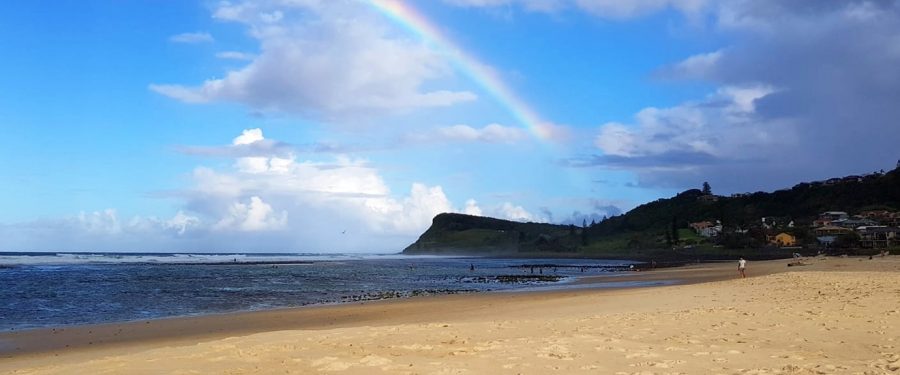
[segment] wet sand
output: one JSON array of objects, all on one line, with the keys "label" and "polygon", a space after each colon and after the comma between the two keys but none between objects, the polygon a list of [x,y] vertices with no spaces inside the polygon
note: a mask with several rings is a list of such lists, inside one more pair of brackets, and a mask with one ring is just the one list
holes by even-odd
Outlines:
[{"label": "wet sand", "polygon": [[674,280],[681,285],[624,289],[584,289],[521,293],[490,293],[416,298],[319,307],[78,327],[61,330],[34,330],[0,334],[0,372],[21,374],[66,373],[411,373],[659,373],[900,373],[900,256],[882,258],[809,258],[806,266],[787,267],[788,261],[749,262],[747,279],[737,279],[736,263],[704,264],[586,279],[582,282],[605,283]]}]

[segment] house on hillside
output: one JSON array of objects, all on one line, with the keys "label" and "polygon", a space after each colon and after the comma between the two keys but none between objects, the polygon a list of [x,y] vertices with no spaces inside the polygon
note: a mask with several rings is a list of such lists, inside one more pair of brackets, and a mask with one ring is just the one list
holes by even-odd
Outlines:
[{"label": "house on hillside", "polygon": [[722,233],[723,227],[720,221],[716,220],[716,222],[706,221],[698,222],[689,224],[689,227],[695,231],[700,236],[709,238],[711,237],[715,237]]},{"label": "house on hillside", "polygon": [[862,211],[857,217],[862,218],[873,220],[883,225],[887,225],[891,220],[894,213],[890,211],[884,210],[870,210],[866,211]]},{"label": "house on hillside", "polygon": [[852,229],[829,225],[813,229],[813,232],[817,239],[819,243],[826,246],[830,246],[837,238],[853,233]]},{"label": "house on hillside", "polygon": [[893,214],[892,212],[890,219],[886,220],[883,224],[894,227],[900,227],[900,212],[894,212]]},{"label": "house on hillside", "polygon": [[896,245],[900,245],[900,228],[894,227],[878,226],[862,227],[858,232],[860,236],[860,246],[866,248],[887,248]]},{"label": "house on hillside", "polygon": [[828,211],[820,214],[817,219],[813,223],[812,227],[819,227],[832,226],[832,223],[837,220],[844,220],[849,219],[849,215],[845,212],[841,211]]},{"label": "house on hillside", "polygon": [[711,226],[715,224],[709,221],[700,221],[702,222],[689,223],[689,227],[696,232],[698,232],[703,229]]},{"label": "house on hillside", "polygon": [[819,219],[825,219],[834,221],[835,220],[848,219],[849,217],[850,216],[846,213],[848,212],[840,211],[826,211],[828,212],[824,212],[819,215]]},{"label": "house on hillside", "polygon": [[853,233],[852,229],[842,227],[834,226],[826,226],[813,229],[813,233],[817,236],[838,236]]},{"label": "house on hillside", "polygon": [[861,227],[870,226],[874,226],[879,223],[869,219],[841,219],[839,220],[835,220],[831,222],[830,226],[836,226],[845,228],[854,229]]},{"label": "house on hillside", "polygon": [[813,221],[812,226],[814,228],[822,227],[826,226],[830,226],[832,222],[832,220],[828,219],[817,219]]},{"label": "house on hillside", "polygon": [[777,246],[784,247],[791,247],[797,245],[797,241],[796,237],[787,233],[783,232],[770,238],[770,243]]},{"label": "house on hillside", "polygon": [[794,228],[794,222],[791,218],[787,217],[780,217],[770,216],[761,218],[761,223],[764,229],[783,228]]}]

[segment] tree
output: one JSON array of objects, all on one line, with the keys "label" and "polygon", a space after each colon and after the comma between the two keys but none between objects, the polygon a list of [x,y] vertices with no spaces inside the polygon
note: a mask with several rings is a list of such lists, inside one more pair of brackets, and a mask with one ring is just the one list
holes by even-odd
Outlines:
[{"label": "tree", "polygon": [[704,182],[702,186],[702,193],[705,195],[711,195],[712,193],[711,188],[708,182]]},{"label": "tree", "polygon": [[677,219],[674,215],[672,218],[671,229],[671,239],[673,243],[677,243],[679,240],[679,236],[677,223]]},{"label": "tree", "polygon": [[588,239],[587,236],[587,228],[583,228],[582,230],[581,228],[581,246],[587,246]]}]

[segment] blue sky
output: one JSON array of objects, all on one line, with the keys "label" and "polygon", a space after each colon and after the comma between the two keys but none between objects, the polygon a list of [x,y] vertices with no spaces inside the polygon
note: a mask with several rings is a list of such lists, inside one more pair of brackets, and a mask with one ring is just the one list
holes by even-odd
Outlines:
[{"label": "blue sky", "polygon": [[[898,157],[900,78],[900,13],[896,2],[814,2],[667,0],[459,0],[395,2],[421,15],[456,45],[438,47],[362,0],[249,1],[213,2],[12,2],[0,8],[0,182],[0,251],[69,250],[156,251],[398,251],[423,231],[437,212],[456,211],[523,221],[568,222],[624,212],[640,204],[710,182],[717,194],[778,189],[803,181],[892,168]],[[446,50],[456,48],[476,59],[559,132],[553,139],[538,137],[512,115],[512,109],[459,67]]]}]

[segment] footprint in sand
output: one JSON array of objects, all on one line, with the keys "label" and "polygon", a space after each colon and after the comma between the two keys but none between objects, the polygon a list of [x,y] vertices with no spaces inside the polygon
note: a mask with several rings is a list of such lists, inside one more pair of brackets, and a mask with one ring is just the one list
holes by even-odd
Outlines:
[{"label": "footprint in sand", "polygon": [[374,367],[387,365],[393,362],[393,361],[387,358],[375,355],[367,355],[359,361],[362,365]]},{"label": "footprint in sand", "polygon": [[329,356],[318,359],[312,362],[311,365],[321,371],[343,371],[353,366],[353,364],[347,362],[339,361],[338,358]]},{"label": "footprint in sand", "polygon": [[539,357],[555,359],[562,360],[573,360],[575,356],[570,351],[567,347],[558,344],[554,344],[541,349],[538,353]]},{"label": "footprint in sand", "polygon": [[432,350],[433,346],[429,345],[413,344],[409,345],[402,345],[397,347],[408,350]]},{"label": "footprint in sand", "polygon": [[652,362],[642,362],[628,365],[634,367],[643,367],[648,366],[646,367],[663,368],[670,368],[674,366],[686,363],[686,361],[680,360],[662,360],[664,361]]},{"label": "footprint in sand", "polygon": [[655,353],[649,352],[645,352],[641,351],[643,352],[637,352],[629,354],[628,354],[624,357],[628,359],[637,358],[655,358],[659,357],[659,355]]}]

